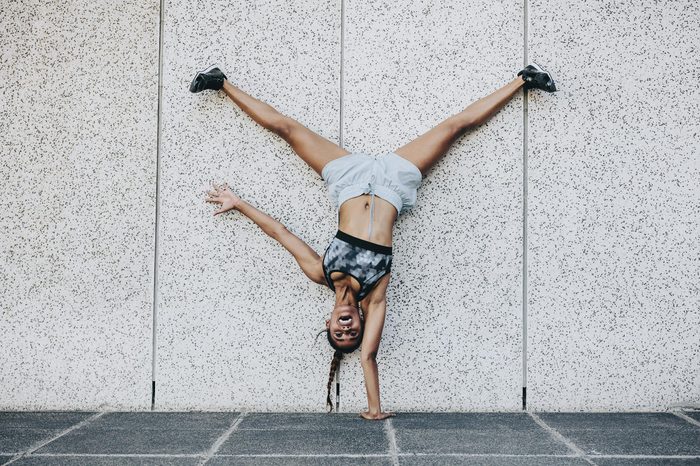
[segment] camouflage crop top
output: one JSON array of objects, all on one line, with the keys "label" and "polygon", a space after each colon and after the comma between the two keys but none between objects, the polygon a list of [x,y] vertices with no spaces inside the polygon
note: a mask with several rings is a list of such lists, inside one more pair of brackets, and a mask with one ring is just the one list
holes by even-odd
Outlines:
[{"label": "camouflage crop top", "polygon": [[335,271],[340,271],[353,277],[359,282],[361,288],[357,296],[358,301],[363,299],[383,276],[390,271],[393,256],[391,247],[373,243],[338,230],[325,252],[323,258],[323,270],[327,283],[331,290],[335,290],[330,274]]}]

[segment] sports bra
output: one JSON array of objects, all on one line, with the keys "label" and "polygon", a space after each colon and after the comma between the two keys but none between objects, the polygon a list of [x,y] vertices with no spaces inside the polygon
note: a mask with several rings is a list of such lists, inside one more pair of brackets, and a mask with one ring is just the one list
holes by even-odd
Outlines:
[{"label": "sports bra", "polygon": [[323,258],[323,270],[327,283],[331,290],[335,290],[330,274],[335,271],[340,271],[355,278],[359,283],[361,287],[356,299],[360,301],[373,289],[376,284],[386,273],[390,272],[393,256],[391,247],[373,243],[338,230],[325,252]]}]

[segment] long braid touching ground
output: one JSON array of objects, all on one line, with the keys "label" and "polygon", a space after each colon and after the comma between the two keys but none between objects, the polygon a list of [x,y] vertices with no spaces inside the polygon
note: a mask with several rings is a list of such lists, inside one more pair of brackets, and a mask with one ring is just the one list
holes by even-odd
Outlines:
[{"label": "long braid touching ground", "polygon": [[334,377],[344,353],[341,351],[336,349],[334,353],[331,365],[328,383],[327,386],[328,393],[327,394],[327,404],[330,408],[329,413],[333,411],[333,405],[331,399],[331,387]]},{"label": "long braid touching ground", "polygon": [[331,385],[340,364],[342,358],[345,353],[351,353],[361,346],[364,332],[364,317],[361,306],[358,304],[357,308],[360,313],[360,319],[361,327],[355,343],[351,346],[340,347],[337,343],[331,336],[331,332],[328,326],[317,333],[316,340],[317,340],[320,334],[325,332],[330,345],[334,350],[333,358],[331,362],[331,366],[327,388],[327,404],[330,408],[329,413],[333,411],[333,407],[330,394],[331,392]]}]

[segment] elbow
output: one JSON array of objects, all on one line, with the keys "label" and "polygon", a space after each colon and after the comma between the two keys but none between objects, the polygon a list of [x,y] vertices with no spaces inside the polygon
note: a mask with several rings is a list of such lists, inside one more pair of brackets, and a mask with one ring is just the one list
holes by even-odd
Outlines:
[{"label": "elbow", "polygon": [[278,224],[272,228],[270,232],[270,236],[274,239],[278,241],[282,238],[284,234],[287,230],[285,226],[281,224]]},{"label": "elbow", "polygon": [[471,127],[471,123],[467,124],[466,123],[458,124],[456,123],[452,126],[451,131],[451,140],[456,140],[466,133],[467,130]]},{"label": "elbow", "polygon": [[289,136],[292,131],[291,123],[292,124],[290,119],[284,115],[278,113],[267,126],[269,130],[286,140]]},{"label": "elbow", "polygon": [[486,120],[482,118],[471,118],[465,122],[460,130],[460,134],[463,134],[468,131],[478,127],[484,124]]}]

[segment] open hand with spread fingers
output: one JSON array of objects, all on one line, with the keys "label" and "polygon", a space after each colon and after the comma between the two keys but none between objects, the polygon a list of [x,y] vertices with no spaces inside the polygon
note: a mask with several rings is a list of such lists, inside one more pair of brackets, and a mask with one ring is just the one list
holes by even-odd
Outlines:
[{"label": "open hand with spread fingers", "polygon": [[235,209],[241,204],[241,198],[231,191],[227,183],[219,184],[212,182],[213,189],[207,192],[208,196],[204,201],[221,204],[221,208],[213,214],[215,216],[219,214],[224,213],[230,210]]}]

